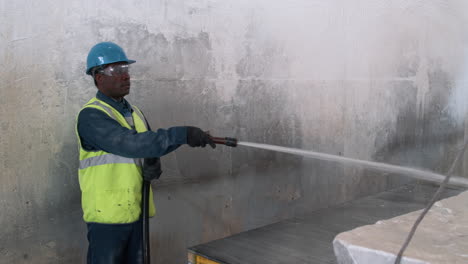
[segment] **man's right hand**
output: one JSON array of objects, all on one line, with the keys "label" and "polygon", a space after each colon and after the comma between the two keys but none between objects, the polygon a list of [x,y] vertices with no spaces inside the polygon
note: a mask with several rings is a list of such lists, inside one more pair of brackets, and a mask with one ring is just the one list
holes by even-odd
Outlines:
[{"label": "man's right hand", "polygon": [[158,158],[146,158],[144,159],[143,170],[143,179],[147,181],[151,181],[155,179],[159,179],[159,178],[162,173],[160,159]]},{"label": "man's right hand", "polygon": [[192,147],[205,147],[208,143],[213,149],[217,146],[216,145],[211,138],[209,134],[200,129],[201,128],[195,127],[187,126],[187,144]]}]

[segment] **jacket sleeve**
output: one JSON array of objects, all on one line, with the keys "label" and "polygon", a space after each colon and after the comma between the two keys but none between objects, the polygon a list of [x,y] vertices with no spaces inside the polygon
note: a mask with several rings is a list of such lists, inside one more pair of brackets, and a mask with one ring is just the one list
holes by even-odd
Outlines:
[{"label": "jacket sleeve", "polygon": [[187,132],[186,127],[172,127],[168,129],[158,129],[156,132],[150,131],[139,133],[135,130],[128,129],[122,126],[116,121],[100,110],[92,108],[86,108],[81,111],[78,117],[78,121],[77,128],[83,148],[90,151],[97,150],[101,150],[118,155],[130,158],[139,158],[160,157],[176,149],[181,145],[187,143]]}]

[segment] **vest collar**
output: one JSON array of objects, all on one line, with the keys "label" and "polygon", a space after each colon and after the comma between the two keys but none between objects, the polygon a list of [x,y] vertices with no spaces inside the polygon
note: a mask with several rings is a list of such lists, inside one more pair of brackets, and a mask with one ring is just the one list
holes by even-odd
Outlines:
[{"label": "vest collar", "polygon": [[130,116],[133,111],[130,104],[124,99],[121,100],[123,101],[118,102],[102,93],[103,92],[98,91],[96,95],[96,98],[102,101],[103,101],[111,106],[124,116],[128,116],[128,113],[130,113]]}]

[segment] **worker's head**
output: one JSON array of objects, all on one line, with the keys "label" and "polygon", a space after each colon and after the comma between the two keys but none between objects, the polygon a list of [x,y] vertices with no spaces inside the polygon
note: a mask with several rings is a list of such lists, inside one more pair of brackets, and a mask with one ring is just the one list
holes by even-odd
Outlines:
[{"label": "worker's head", "polygon": [[115,98],[121,98],[129,93],[130,85],[129,64],[136,62],[133,60],[129,60],[121,47],[111,42],[102,42],[94,46],[90,51],[87,58],[87,65],[86,74],[91,75],[97,88],[106,95]]}]

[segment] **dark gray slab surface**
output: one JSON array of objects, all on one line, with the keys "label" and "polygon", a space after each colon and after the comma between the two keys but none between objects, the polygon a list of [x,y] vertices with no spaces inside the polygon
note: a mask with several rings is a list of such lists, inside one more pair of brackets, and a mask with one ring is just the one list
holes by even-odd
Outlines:
[{"label": "dark gray slab surface", "polygon": [[[426,183],[408,185],[336,206],[319,210],[307,215],[280,222],[260,228],[244,232],[222,239],[191,247],[189,251],[219,262],[229,264],[248,264],[319,263],[336,263],[333,251],[332,241],[337,234],[363,225],[372,224],[379,220],[390,218],[423,208],[435,192],[438,186]],[[443,193],[443,198],[456,195],[464,190],[458,189],[448,189]]]}]

